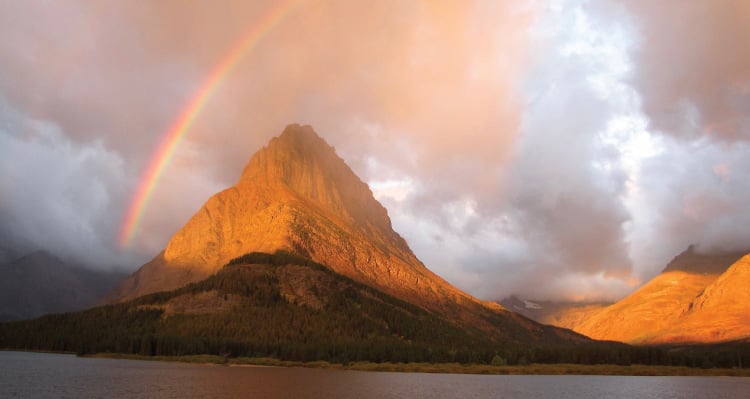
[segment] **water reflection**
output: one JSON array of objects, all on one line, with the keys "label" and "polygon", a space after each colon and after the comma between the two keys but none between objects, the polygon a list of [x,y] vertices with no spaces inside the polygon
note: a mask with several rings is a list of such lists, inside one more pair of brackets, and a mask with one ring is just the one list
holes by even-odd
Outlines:
[{"label": "water reflection", "polygon": [[237,367],[104,359],[85,359],[67,355],[8,352],[0,352],[0,398],[71,398],[97,397],[108,398],[363,398],[602,398],[746,398],[750,389],[750,378],[692,377],[621,377],[599,376],[497,376],[367,372],[290,368],[254,367]]}]

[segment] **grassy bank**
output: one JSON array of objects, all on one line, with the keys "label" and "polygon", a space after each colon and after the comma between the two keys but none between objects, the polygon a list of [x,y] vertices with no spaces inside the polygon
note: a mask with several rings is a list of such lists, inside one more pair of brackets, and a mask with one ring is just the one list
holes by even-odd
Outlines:
[{"label": "grassy bank", "polygon": [[228,358],[212,355],[174,356],[147,356],[127,354],[99,353],[87,357],[177,362],[237,366],[255,366],[300,367],[366,371],[435,373],[505,375],[610,375],[633,376],[727,376],[750,377],[750,369],[698,368],[663,366],[629,365],[631,366],[611,365],[547,364],[534,364],[522,366],[498,366],[475,364],[441,363],[380,363],[362,362],[350,363],[345,365],[321,361],[315,362],[302,362],[286,361],[270,358]]}]

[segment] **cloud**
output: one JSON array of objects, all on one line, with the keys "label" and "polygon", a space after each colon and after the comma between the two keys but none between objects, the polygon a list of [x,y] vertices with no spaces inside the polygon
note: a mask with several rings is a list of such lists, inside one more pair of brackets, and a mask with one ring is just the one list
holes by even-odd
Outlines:
[{"label": "cloud", "polygon": [[750,140],[750,89],[750,26],[750,3],[740,0],[673,2],[637,1],[621,2],[631,10],[641,30],[642,44],[637,55],[639,70],[632,80],[644,97],[644,108],[657,130],[687,139],[708,135],[723,140]]},{"label": "cloud", "polygon": [[627,17],[619,14],[618,23],[612,23],[608,14],[623,13],[618,9],[593,10],[581,2],[568,2],[564,8],[548,7],[540,16],[532,30],[534,41],[542,44],[537,48],[536,61],[525,80],[524,92],[527,97],[518,139],[508,173],[511,177],[503,196],[496,201],[495,208],[505,223],[497,223],[505,228],[496,232],[523,241],[523,251],[509,254],[500,246],[492,250],[494,256],[468,256],[462,265],[494,260],[493,267],[482,271],[483,278],[495,280],[496,291],[543,298],[611,299],[629,288],[621,282],[629,279],[631,268],[624,228],[630,217],[624,203],[627,176],[619,143],[607,140],[609,120],[635,112],[632,89],[621,83],[630,71],[629,55],[632,45]]},{"label": "cloud", "polygon": [[630,13],[639,31],[639,44],[633,58],[637,66],[629,81],[641,96],[643,113],[648,117],[648,127],[657,137],[659,150],[644,159],[639,168],[637,190],[630,200],[634,222],[630,227],[629,241],[637,275],[645,280],[661,270],[665,262],[691,243],[706,251],[725,250],[747,250],[750,246],[750,235],[745,208],[739,205],[747,200],[746,183],[743,178],[750,170],[740,154],[747,150],[747,142],[750,137],[750,121],[747,116],[750,109],[750,46],[750,8],[746,2],[729,0],[711,2],[682,2],[677,6],[669,2],[630,1],[621,3]]},{"label": "cloud", "polygon": [[[530,31],[531,58],[520,91],[525,94],[521,122],[510,146],[510,154],[504,161],[484,164],[482,177],[492,176],[492,166],[501,166],[489,196],[481,195],[487,190],[463,189],[458,181],[471,175],[458,166],[456,176],[442,180],[455,196],[442,196],[417,180],[415,190],[400,204],[391,199],[389,209],[396,209],[398,217],[409,221],[400,226],[426,262],[466,290],[485,298],[514,294],[541,299],[616,300],[660,271],[669,260],[692,243],[707,251],[747,249],[750,231],[742,205],[747,199],[741,176],[747,176],[746,164],[738,158],[746,146],[730,142],[739,136],[701,134],[702,125],[697,124],[689,136],[662,130],[658,117],[648,112],[655,95],[638,83],[650,73],[640,57],[650,45],[637,14],[617,2],[569,1],[541,9]],[[414,215],[442,216],[444,223],[429,224],[413,221]],[[423,207],[424,198],[438,197],[436,208]],[[681,123],[691,122],[684,114],[678,116]]]},{"label": "cloud", "polygon": [[746,155],[750,149],[747,143],[729,144],[706,137],[690,141],[665,136],[665,146],[670,149],[649,159],[642,165],[640,201],[648,207],[649,215],[639,215],[642,231],[638,232],[637,251],[641,258],[639,262],[645,270],[640,274],[647,276],[659,270],[660,264],[648,258],[668,259],[691,244],[696,244],[701,252],[750,250],[750,212],[746,205],[750,199],[750,162]]},{"label": "cloud", "polygon": [[80,254],[84,252],[89,267],[112,267],[133,259],[118,252],[113,244],[125,181],[122,160],[114,153],[106,149],[101,142],[73,143],[55,124],[31,119],[11,108],[4,102],[0,102],[0,184],[3,188],[0,204],[3,222],[0,235],[22,245],[21,250],[45,249],[66,259],[81,262]]},{"label": "cloud", "polygon": [[[173,212],[175,197],[196,208],[219,186],[233,185],[250,155],[291,122],[311,123],[366,180],[382,179],[382,173],[411,176],[422,186],[419,209],[439,210],[442,202],[454,201],[470,190],[489,198],[499,193],[504,164],[519,124],[519,103],[514,84],[525,63],[525,29],[534,14],[530,10],[505,4],[481,3],[407,3],[397,1],[368,4],[353,2],[305,2],[265,36],[226,79],[194,124],[177,153],[184,164],[168,168],[153,197],[141,243],[162,243],[190,216],[191,211]],[[156,143],[206,74],[233,44],[260,17],[269,4],[238,2],[225,9],[199,3],[165,2],[157,6],[128,2],[102,7],[83,2],[67,7],[31,2],[7,5],[0,19],[8,37],[20,37],[20,41],[3,40],[1,86],[5,88],[11,102],[37,119],[54,121],[75,140],[100,140],[121,156],[131,174],[139,175]],[[377,159],[382,168],[367,168],[367,159]],[[423,217],[442,218],[439,212],[424,212]],[[170,219],[157,209],[169,209]],[[40,65],[39,59],[55,61]],[[56,15],[69,16],[58,21]]]},{"label": "cloud", "polygon": [[241,35],[257,23],[272,2],[166,2],[4,2],[0,4],[0,91],[6,99],[2,116],[2,176],[4,189],[0,210],[21,246],[44,245],[98,264],[110,259],[136,266],[155,255],[211,194],[234,183],[251,155],[290,122],[311,124],[374,190],[393,218],[394,225],[431,269],[479,297],[494,299],[513,293],[543,299],[614,299],[660,270],[670,258],[694,242],[704,249],[742,246],[748,239],[746,160],[750,99],[747,6],[741,1],[674,2],[564,0],[551,2],[481,1],[452,2],[354,1],[304,2],[267,33],[224,80],[186,135],[152,197],[133,247],[121,253],[114,246],[117,230],[139,177],[158,141],[207,75]]}]

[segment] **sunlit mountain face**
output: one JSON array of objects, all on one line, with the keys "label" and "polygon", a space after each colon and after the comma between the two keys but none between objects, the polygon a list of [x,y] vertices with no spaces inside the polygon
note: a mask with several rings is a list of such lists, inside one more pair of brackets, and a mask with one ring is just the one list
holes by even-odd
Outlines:
[{"label": "sunlit mountain face", "polygon": [[713,253],[697,253],[694,247],[690,247],[670,261],[663,271],[627,297],[612,304],[597,304],[537,302],[510,297],[501,303],[508,308],[540,322],[568,328],[595,339],[625,342],[638,345],[668,345],[707,344],[748,339],[750,325],[746,286],[750,268],[748,251]]},{"label": "sunlit mountain face", "polygon": [[[108,298],[110,303],[126,302],[149,294],[177,289],[206,279],[250,254],[287,254],[302,265],[313,261],[333,272],[433,314],[467,331],[481,331],[481,335],[491,340],[544,345],[589,343],[588,339],[573,332],[535,323],[507,310],[493,302],[484,302],[456,288],[426,267],[413,253],[404,239],[394,231],[386,210],[374,197],[369,187],[356,176],[330,145],[309,126],[292,124],[251,157],[235,185],[212,196],[169,241],[164,250],[125,280]],[[338,291],[343,283],[304,281],[313,277],[291,268],[278,277],[284,298],[291,303],[297,303],[296,297],[308,297],[321,289],[318,284]],[[255,286],[248,282],[245,291],[252,292]],[[286,328],[282,322],[277,328]],[[320,301],[328,301],[321,295]]]},{"label": "sunlit mountain face", "polygon": [[28,1],[0,3],[0,265],[41,249],[68,263],[99,270],[134,270],[158,254],[210,195],[235,185],[248,158],[292,122],[314,126],[387,210],[392,226],[428,268],[474,297],[495,301],[512,295],[542,301],[593,303],[619,301],[658,275],[671,259],[692,244],[698,253],[715,254],[748,249],[750,241],[750,156],[750,41],[750,5],[741,1],[537,1],[432,3],[392,2],[223,1],[190,3],[168,0],[156,4]]}]

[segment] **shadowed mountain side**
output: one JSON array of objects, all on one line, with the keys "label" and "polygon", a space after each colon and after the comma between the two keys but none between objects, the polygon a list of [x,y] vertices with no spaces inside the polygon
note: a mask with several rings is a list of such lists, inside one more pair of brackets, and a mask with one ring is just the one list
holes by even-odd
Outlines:
[{"label": "shadowed mountain side", "polygon": [[[113,301],[123,301],[153,292],[172,289],[206,278],[232,259],[250,252],[288,251],[312,259],[347,277],[444,316],[490,330],[497,328],[496,324],[513,324],[534,333],[546,328],[525,318],[504,310],[497,304],[481,301],[459,290],[426,268],[413,253],[403,238],[393,231],[386,209],[374,198],[368,186],[358,178],[334,150],[308,126],[289,125],[279,137],[272,140],[252,157],[236,185],[213,196],[172,238],[163,252],[129,278],[111,297]],[[555,333],[574,340],[581,339],[578,335],[560,330]]]},{"label": "shadowed mountain side", "polygon": [[674,258],[665,268],[662,272],[677,271],[681,271],[696,274],[711,274],[718,275],[724,272],[739,259],[750,251],[739,251],[723,253],[705,254],[696,251],[692,244],[689,248]]},{"label": "shadowed mountain side", "polygon": [[71,267],[56,257],[44,251],[37,251],[0,266],[0,321],[26,319],[46,314],[81,310],[91,306],[125,278],[126,273],[93,271],[79,267]]}]

